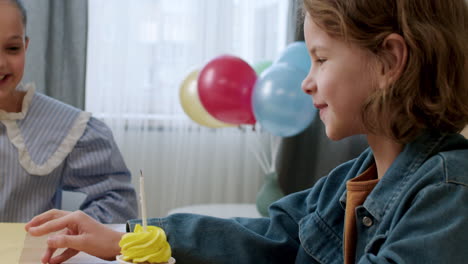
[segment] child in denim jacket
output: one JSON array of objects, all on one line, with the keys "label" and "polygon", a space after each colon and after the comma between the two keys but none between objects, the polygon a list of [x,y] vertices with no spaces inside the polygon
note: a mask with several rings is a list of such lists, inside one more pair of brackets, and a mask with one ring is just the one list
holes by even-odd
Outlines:
[{"label": "child in denim jacket", "polygon": [[[177,214],[162,218],[148,220],[149,224],[162,227],[166,231],[177,263],[465,263],[468,257],[468,141],[458,133],[468,124],[468,49],[468,9],[466,0],[304,0],[304,32],[312,63],[311,69],[302,86],[304,92],[311,95],[330,139],[337,140],[356,134],[366,134],[370,147],[357,158],[341,165],[322,178],[310,189],[284,197],[270,207],[269,218],[243,218],[221,219],[205,216],[186,214]],[[33,218],[25,227],[31,235],[42,235],[65,228],[72,235],[58,235],[49,238],[47,251],[42,260],[53,264],[63,261],[79,250],[110,260],[120,253],[118,242],[123,234],[96,223],[80,212],[68,212],[53,210]],[[70,248],[63,255],[51,257],[56,248]],[[130,220],[127,225],[129,231],[142,220]]]}]

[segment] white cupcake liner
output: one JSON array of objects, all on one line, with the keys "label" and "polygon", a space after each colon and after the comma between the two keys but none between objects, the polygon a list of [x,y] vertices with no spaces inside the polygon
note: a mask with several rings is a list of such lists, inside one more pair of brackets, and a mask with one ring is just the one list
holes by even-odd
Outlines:
[{"label": "white cupcake liner", "polygon": [[[136,264],[132,262],[123,261],[125,260],[122,259],[123,255],[118,255],[116,258],[117,262],[121,264]],[[176,260],[172,257],[167,261],[169,262],[159,263],[150,263],[153,264],[175,264],[176,262]],[[147,263],[146,261],[145,263]]]}]

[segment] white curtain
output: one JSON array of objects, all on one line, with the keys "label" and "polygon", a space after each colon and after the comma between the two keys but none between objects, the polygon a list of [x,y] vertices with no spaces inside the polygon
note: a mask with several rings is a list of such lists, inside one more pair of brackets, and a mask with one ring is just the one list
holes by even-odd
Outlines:
[{"label": "white curtain", "polygon": [[287,31],[289,8],[289,0],[140,0],[89,0],[89,25],[87,59],[86,109],[109,125],[133,175],[133,183],[137,186],[140,169],[145,176],[148,216],[153,217],[164,216],[171,208],[200,203],[252,203],[261,184],[263,172],[252,150],[268,150],[268,135],[251,129],[253,127],[209,129],[196,124],[187,117],[180,106],[178,94],[180,84],[190,71],[203,67],[210,59],[223,54],[235,55],[252,64],[267,60],[273,60],[285,46],[291,32]]}]

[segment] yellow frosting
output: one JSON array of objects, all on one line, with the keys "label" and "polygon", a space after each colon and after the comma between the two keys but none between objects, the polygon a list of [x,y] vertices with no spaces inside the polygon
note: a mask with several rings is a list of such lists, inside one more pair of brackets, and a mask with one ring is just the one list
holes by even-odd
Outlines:
[{"label": "yellow frosting", "polygon": [[147,230],[145,233],[141,225],[137,224],[133,233],[128,233],[123,236],[119,243],[124,260],[129,262],[138,263],[150,262],[151,263],[163,263],[168,261],[172,255],[169,243],[167,242],[166,235],[163,229],[155,226],[147,226]]}]

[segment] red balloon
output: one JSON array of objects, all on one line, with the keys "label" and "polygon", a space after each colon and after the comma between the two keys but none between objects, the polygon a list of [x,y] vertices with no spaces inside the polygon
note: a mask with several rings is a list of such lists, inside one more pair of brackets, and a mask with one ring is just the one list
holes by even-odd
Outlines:
[{"label": "red balloon", "polygon": [[197,82],[200,100],[205,109],[216,119],[229,124],[255,124],[255,118],[253,112],[251,100],[254,86],[257,76],[253,68],[248,63],[237,57],[228,55],[224,55],[211,60],[200,72]]}]

